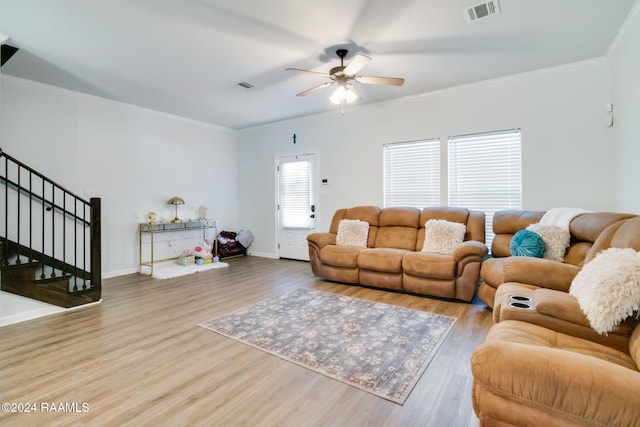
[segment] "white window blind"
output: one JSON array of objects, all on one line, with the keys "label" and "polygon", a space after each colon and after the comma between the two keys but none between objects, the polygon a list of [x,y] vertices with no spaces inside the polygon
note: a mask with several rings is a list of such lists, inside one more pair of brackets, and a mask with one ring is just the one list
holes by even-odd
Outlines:
[{"label": "white window blind", "polygon": [[520,129],[450,137],[448,141],[448,167],[449,205],[484,211],[486,215],[486,240],[489,248],[494,235],[491,227],[493,216],[496,211],[507,209],[522,209],[521,160],[521,134]]},{"label": "white window blind", "polygon": [[313,224],[310,214],[311,200],[311,162],[307,159],[303,158],[280,163],[280,204],[279,208],[281,217],[281,226],[287,228],[311,228]]},{"label": "white window blind", "polygon": [[426,140],[388,144],[383,147],[383,193],[385,207],[415,207],[420,209],[430,206],[437,206],[441,204],[440,197],[440,139],[430,139]]}]

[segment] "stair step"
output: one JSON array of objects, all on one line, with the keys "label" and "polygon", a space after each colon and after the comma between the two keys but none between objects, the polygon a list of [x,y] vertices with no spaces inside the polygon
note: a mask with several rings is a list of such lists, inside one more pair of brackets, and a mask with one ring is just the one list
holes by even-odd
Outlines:
[{"label": "stair step", "polygon": [[67,275],[50,276],[52,270],[51,268],[45,266],[45,274],[49,276],[41,280],[42,268],[40,262],[25,262],[20,264],[14,264],[0,268],[2,279],[0,287],[3,291],[67,308],[73,307],[100,300],[100,290],[92,289],[73,291],[69,291],[71,281],[77,278]]},{"label": "stair step", "polygon": [[43,279],[38,278],[33,281],[37,286],[46,285],[64,284],[63,289],[68,290],[69,288],[69,282],[72,276],[66,275],[64,276],[62,275],[51,277],[47,277]]},{"label": "stair step", "polygon": [[74,307],[92,302],[98,301],[100,297],[100,291],[96,290],[89,292],[77,293],[71,294],[64,290],[50,284],[44,284],[40,286],[25,286],[8,284],[3,281],[1,290],[25,297],[37,300],[56,305],[61,307],[68,308]]},{"label": "stair step", "polygon": [[2,274],[3,280],[15,282],[25,282],[30,280],[34,280],[37,269],[40,267],[40,264],[36,262],[26,262],[28,263],[17,264],[13,264],[6,266],[1,267]]}]

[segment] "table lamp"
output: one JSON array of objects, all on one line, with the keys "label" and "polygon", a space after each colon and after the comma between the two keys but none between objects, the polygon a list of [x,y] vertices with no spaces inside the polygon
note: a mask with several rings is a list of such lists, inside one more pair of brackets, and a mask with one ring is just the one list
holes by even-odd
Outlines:
[{"label": "table lamp", "polygon": [[167,204],[175,205],[175,217],[172,221],[173,223],[177,223],[181,221],[178,216],[178,205],[182,205],[185,204],[184,200],[179,197],[175,196],[168,200]]}]

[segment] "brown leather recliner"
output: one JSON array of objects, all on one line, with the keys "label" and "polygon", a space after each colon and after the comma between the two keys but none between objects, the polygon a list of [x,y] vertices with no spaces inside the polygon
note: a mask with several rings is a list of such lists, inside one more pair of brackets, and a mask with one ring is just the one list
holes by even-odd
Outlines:
[{"label": "brown leather recliner", "polygon": [[532,426],[557,427],[579,427],[598,426],[617,427],[640,426],[640,407],[638,394],[640,390],[640,326],[636,326],[623,351],[522,321],[508,320],[492,326],[485,342],[478,347],[472,355],[471,366],[473,376],[472,403],[481,427]]}]

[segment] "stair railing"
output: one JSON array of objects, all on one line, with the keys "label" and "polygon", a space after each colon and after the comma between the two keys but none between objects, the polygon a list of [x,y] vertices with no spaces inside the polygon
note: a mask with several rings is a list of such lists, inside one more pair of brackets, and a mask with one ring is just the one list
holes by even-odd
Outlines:
[{"label": "stair railing", "polygon": [[71,277],[69,293],[81,293],[88,290],[100,296],[101,282],[101,204],[99,198],[92,198],[87,201],[16,159],[0,150],[0,191],[0,210],[4,217],[0,224],[0,239],[3,243],[1,259],[5,266],[9,265],[10,259],[16,264],[27,262],[39,262],[41,266],[40,279],[54,278],[59,275]]}]

